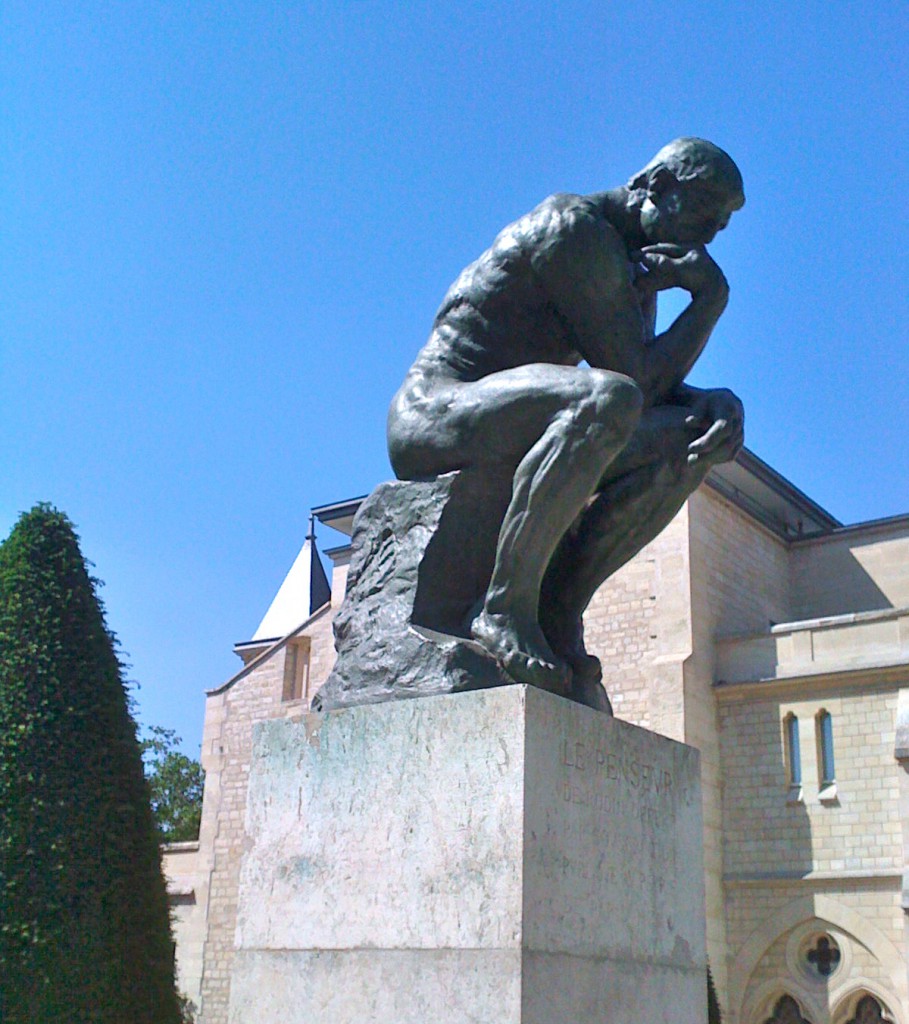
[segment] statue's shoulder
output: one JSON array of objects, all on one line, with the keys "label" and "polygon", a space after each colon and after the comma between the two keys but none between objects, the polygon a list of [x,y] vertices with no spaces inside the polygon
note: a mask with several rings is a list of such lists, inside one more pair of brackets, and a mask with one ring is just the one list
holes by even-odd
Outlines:
[{"label": "statue's shoulder", "polygon": [[622,238],[605,216],[597,197],[568,193],[555,193],[544,200],[525,217],[527,235],[532,238],[534,248],[562,247],[567,244],[573,247],[579,244],[585,247],[591,245],[625,258],[625,248]]},{"label": "statue's shoulder", "polygon": [[627,276],[628,255],[622,237],[605,216],[597,197],[565,193],[557,193],[548,197],[527,215],[523,241],[535,271],[549,275],[563,273],[594,275],[601,281]]}]

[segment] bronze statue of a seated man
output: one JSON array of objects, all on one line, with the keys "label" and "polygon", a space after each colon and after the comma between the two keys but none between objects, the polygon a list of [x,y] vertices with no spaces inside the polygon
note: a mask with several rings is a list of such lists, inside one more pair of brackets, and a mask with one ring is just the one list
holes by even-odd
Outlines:
[{"label": "bronze statue of a seated man", "polygon": [[[733,458],[743,443],[743,408],[729,390],[699,390],[683,383],[727,303],[728,283],[705,247],[745,203],[741,176],[731,157],[704,139],[682,138],[669,144],[625,186],[588,196],[556,194],[503,230],[485,253],[461,273],[442,302],[429,338],[391,404],[388,422],[389,451],[395,474],[402,480],[426,479],[460,468],[513,474],[511,497],[499,530],[494,567],[482,608],[469,626],[472,635],[512,677],[609,711],[598,662],[583,647],[582,615],[597,587],[666,526],[713,465]],[[689,292],[692,301],[665,332],[655,336],[656,292],[677,287]]]}]

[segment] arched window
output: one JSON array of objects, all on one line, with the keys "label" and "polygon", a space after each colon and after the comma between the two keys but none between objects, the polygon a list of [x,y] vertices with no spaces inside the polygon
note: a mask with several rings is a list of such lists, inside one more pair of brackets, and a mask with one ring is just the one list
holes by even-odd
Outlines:
[{"label": "arched window", "polygon": [[[800,1009],[795,999],[788,995],[783,995],[776,1004],[772,1015],[763,1024],[812,1024],[807,1019],[803,1017]],[[863,1020],[860,1024],[866,1024]]]},{"label": "arched window", "polygon": [[818,762],[821,774],[820,785],[822,789],[834,785],[835,777],[832,716],[825,709],[818,713],[816,721],[817,729],[818,755]]},{"label": "arched window", "polygon": [[790,788],[796,788],[802,786],[798,719],[792,712],[784,719],[786,742],[786,757]]},{"label": "arched window", "polygon": [[892,1024],[890,1018],[884,1015],[884,1010],[880,1003],[872,995],[866,995],[859,1000],[855,1013],[848,1024]]}]

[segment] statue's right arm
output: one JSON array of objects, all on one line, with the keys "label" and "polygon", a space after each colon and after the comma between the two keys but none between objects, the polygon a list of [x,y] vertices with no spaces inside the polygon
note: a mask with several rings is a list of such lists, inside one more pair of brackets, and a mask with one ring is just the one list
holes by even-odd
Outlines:
[{"label": "statue's right arm", "polygon": [[[672,245],[653,245],[642,250],[641,261],[648,272],[643,281],[633,282],[631,264],[623,238],[578,197],[564,197],[562,204],[538,207],[537,234],[533,247],[532,264],[569,332],[577,352],[593,367],[627,374],[639,384],[649,406],[665,401],[684,380],[702,350],[726,304],[729,292],[724,275],[703,248],[691,250]],[[656,291],[679,287],[691,293],[692,301],[665,332],[652,339],[644,313]]]},{"label": "statue's right arm", "polygon": [[534,269],[570,335],[571,342],[580,356],[593,368],[619,372],[638,380],[644,368],[644,341],[647,327],[640,299],[632,281],[630,264],[624,243],[613,227],[581,206],[560,212],[554,228],[547,231],[537,242],[533,259]]},{"label": "statue's right arm", "polygon": [[652,403],[670,396],[680,386],[701,353],[728,301],[728,285],[722,272],[703,247],[689,250],[666,244],[647,247],[642,252],[642,261],[649,273],[641,285],[646,292],[678,287],[690,292],[691,301],[669,328],[646,345],[643,370],[639,382]]}]

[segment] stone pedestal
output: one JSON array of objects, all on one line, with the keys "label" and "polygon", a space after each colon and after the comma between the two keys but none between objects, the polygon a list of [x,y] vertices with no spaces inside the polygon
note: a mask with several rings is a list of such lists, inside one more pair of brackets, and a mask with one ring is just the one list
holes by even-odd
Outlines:
[{"label": "stone pedestal", "polygon": [[352,708],[261,724],[256,729],[247,808],[247,843],[240,884],[236,958],[231,984],[231,1024],[424,1024],[438,1020],[451,1024],[704,1024],[707,1018],[702,836],[698,757],[695,750],[533,688],[514,686]]}]

